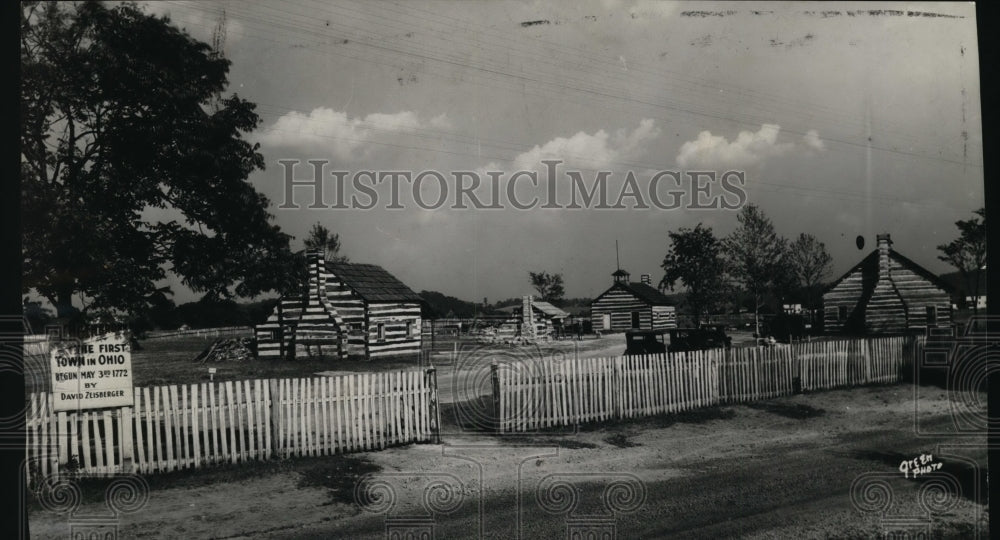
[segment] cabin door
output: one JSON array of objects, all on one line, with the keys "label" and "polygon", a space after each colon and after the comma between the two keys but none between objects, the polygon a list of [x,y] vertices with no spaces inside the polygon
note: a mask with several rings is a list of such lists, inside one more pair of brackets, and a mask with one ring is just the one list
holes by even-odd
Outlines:
[{"label": "cabin door", "polygon": [[631,314],[631,327],[635,329],[640,328],[640,313],[637,311],[633,311]]},{"label": "cabin door", "polygon": [[602,317],[602,328],[606,330],[610,330],[611,328],[611,315],[609,314],[603,314]]}]

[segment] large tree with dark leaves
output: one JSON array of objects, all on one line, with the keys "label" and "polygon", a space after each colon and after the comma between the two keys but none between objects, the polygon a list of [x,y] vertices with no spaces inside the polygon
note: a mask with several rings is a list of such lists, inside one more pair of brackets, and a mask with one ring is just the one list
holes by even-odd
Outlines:
[{"label": "large tree with dark leaves", "polygon": [[230,62],[165,19],[147,14],[134,5],[105,6],[96,2],[78,4],[24,3],[21,23],[22,115],[22,179],[25,285],[50,300],[62,318],[76,313],[72,298],[81,298],[88,310],[141,314],[161,292],[154,283],[172,272],[193,290],[212,298],[253,295],[284,286],[290,241],[272,222],[268,200],[247,181],[250,173],[265,166],[257,147],[242,138],[260,123],[253,104],[235,95],[224,97]]},{"label": "large tree with dark leaves", "polygon": [[957,268],[966,283],[967,292],[974,296],[972,305],[974,315],[978,315],[978,300],[980,293],[981,275],[986,266],[987,258],[987,252],[986,217],[985,208],[980,208],[973,213],[977,216],[972,219],[956,221],[956,225],[960,231],[960,236],[947,244],[941,244],[937,248],[942,254],[937,257],[941,260],[947,262]]},{"label": "large tree with dark leaves", "polygon": [[760,310],[769,296],[778,296],[790,281],[790,265],[788,259],[788,241],[776,233],[771,221],[757,205],[749,204],[743,208],[737,216],[738,226],[724,241],[727,256],[734,280],[752,300],[755,318],[755,333],[760,334]]},{"label": "large tree with dark leaves", "polygon": [[558,273],[552,274],[543,271],[541,272],[529,272],[529,276],[532,284],[539,296],[541,300],[560,306],[564,295],[563,275]]},{"label": "large tree with dark leaves", "polygon": [[723,306],[732,293],[726,279],[727,272],[723,241],[717,238],[710,227],[704,227],[700,222],[694,229],[682,228],[675,232],[669,232],[670,247],[661,265],[665,272],[661,284],[673,290],[678,281],[686,288],[684,302],[696,326],[700,325],[706,315]]},{"label": "large tree with dark leaves", "polygon": [[826,250],[825,245],[814,236],[806,233],[800,233],[796,240],[788,245],[788,273],[792,285],[800,289],[801,295],[805,300],[806,308],[816,308],[821,302],[820,287],[832,264],[832,258]]}]

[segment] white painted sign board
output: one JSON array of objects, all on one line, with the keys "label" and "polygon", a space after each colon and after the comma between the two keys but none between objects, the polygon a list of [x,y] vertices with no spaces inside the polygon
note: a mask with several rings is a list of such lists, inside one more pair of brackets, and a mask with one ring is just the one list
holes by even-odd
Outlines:
[{"label": "white painted sign board", "polygon": [[73,411],[128,406],[133,406],[133,384],[129,337],[122,333],[110,333],[85,340],[77,340],[54,343],[50,354],[53,402],[55,411]]}]

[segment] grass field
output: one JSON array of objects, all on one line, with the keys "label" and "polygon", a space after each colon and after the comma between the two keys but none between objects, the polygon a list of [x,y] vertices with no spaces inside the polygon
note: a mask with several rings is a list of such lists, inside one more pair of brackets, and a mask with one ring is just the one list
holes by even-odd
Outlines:
[{"label": "grass field", "polygon": [[[402,369],[419,365],[419,358],[415,357],[367,361],[362,359],[306,358],[290,361],[284,360],[260,359],[244,362],[195,363],[194,359],[214,342],[216,337],[181,336],[140,341],[140,349],[132,351],[133,385],[137,387],[208,382],[210,378],[208,368],[215,367],[214,381],[295,377],[307,377],[319,372],[332,370],[345,371],[377,371],[393,369]],[[48,391],[49,386],[47,369],[44,375],[26,377],[26,392]],[[42,369],[48,364],[40,361],[35,363]]]},{"label": "grass field", "polygon": [[[359,357],[343,360],[332,357],[309,357],[292,360],[257,359],[245,362],[195,363],[194,359],[218,338],[197,336],[180,336],[141,340],[140,347],[132,352],[133,386],[140,387],[174,384],[190,384],[210,381],[208,367],[216,368],[213,381],[305,377],[324,372],[360,372],[404,369],[424,365],[446,368],[471,368],[497,359],[526,358],[620,356],[625,350],[624,334],[606,334],[599,338],[593,335],[585,336],[581,340],[571,339],[554,340],[531,345],[513,345],[481,343],[470,337],[450,335],[438,336],[432,341],[425,339],[422,356],[415,355],[368,360]],[[29,362],[26,378],[26,392],[48,391],[49,387],[48,358],[38,357]],[[753,346],[753,336],[746,332],[732,332],[733,346]]]}]

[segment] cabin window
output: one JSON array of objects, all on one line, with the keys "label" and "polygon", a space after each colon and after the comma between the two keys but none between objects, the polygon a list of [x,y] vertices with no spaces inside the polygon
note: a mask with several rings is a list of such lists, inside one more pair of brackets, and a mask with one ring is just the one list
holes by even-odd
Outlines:
[{"label": "cabin window", "polygon": [[937,306],[926,306],[926,324],[929,326],[936,325],[937,321]]},{"label": "cabin window", "polygon": [[837,321],[846,321],[848,317],[848,310],[847,306],[839,306],[838,309]]},{"label": "cabin window", "polygon": [[631,314],[631,327],[634,328],[639,328],[640,326],[640,313],[637,311],[633,311]]},{"label": "cabin window", "polygon": [[407,336],[412,337],[416,336],[417,334],[416,326],[415,321],[410,320],[406,322],[406,332]]},{"label": "cabin window", "polygon": [[378,323],[377,328],[377,340],[380,341],[385,341],[386,337],[385,330],[385,324],[383,323]]}]

